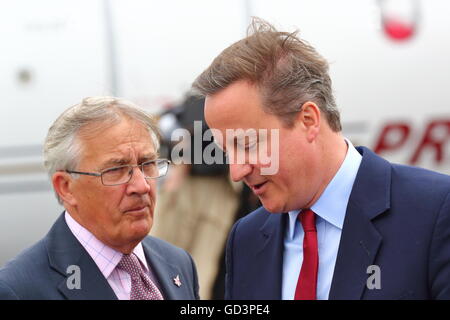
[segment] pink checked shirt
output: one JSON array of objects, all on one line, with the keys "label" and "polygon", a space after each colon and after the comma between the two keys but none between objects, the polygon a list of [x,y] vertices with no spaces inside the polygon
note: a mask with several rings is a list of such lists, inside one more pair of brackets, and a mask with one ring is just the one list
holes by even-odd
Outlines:
[{"label": "pink checked shirt", "polygon": [[[116,267],[123,255],[123,254],[105,245],[90,232],[73,219],[67,211],[65,213],[65,219],[69,228],[77,239],[82,245],[94,261],[110,285],[119,300],[130,300],[131,284],[131,276],[125,271]],[[133,252],[138,258],[145,271],[161,292],[161,289],[148,266],[143,249],[142,244],[140,243],[134,248]]]}]

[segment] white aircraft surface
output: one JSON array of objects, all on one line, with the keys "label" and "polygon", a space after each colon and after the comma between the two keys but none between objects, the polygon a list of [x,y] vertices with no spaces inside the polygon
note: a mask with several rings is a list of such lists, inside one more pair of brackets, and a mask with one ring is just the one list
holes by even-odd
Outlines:
[{"label": "white aircraft surface", "polygon": [[225,48],[245,35],[252,16],[262,17],[284,31],[300,30],[300,36],[314,46],[329,62],[337,102],[342,114],[343,134],[355,144],[368,146],[391,161],[419,166],[450,174],[450,2],[446,0],[276,0],[193,0],[189,1],[111,0],[17,0],[0,2],[0,266],[45,235],[63,209],[57,202],[42,164],[42,145],[49,127],[60,113],[86,96],[109,95],[124,97],[155,113],[179,102],[197,75],[207,67],[215,56]]}]

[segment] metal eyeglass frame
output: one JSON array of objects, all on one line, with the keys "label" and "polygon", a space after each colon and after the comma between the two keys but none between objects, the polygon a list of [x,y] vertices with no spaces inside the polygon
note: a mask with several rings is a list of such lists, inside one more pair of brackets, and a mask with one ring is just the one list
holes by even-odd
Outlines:
[{"label": "metal eyeglass frame", "polygon": [[[115,186],[124,184],[128,183],[131,179],[133,175],[135,167],[140,167],[141,172],[144,173],[143,166],[151,163],[155,163],[164,162],[166,165],[166,169],[165,174],[154,177],[149,177],[144,175],[144,179],[156,179],[161,177],[167,174],[169,166],[171,161],[167,159],[154,159],[156,160],[147,161],[140,164],[132,165],[125,165],[108,168],[103,170],[99,173],[89,172],[85,172],[70,170],[60,170],[58,171],[66,172],[72,174],[76,174],[87,175],[91,176],[100,177],[103,185],[108,186]],[[129,173],[129,177],[127,181],[115,184],[105,184],[103,180],[103,174],[109,171],[121,168],[124,168],[127,167],[130,169]]]}]

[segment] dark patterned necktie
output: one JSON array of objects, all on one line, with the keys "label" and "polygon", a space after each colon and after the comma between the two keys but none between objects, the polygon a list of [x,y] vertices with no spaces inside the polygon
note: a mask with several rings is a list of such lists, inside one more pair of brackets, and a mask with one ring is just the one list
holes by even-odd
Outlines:
[{"label": "dark patterned necktie", "polygon": [[131,287],[130,300],[163,300],[162,294],[155,285],[150,278],[144,271],[137,257],[133,254],[124,254],[121,260],[117,266],[127,272],[131,277]]}]

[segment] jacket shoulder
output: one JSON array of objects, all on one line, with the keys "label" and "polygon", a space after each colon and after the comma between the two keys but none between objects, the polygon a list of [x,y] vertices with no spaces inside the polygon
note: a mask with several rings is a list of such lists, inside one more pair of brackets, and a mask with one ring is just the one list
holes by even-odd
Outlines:
[{"label": "jacket shoulder", "polygon": [[151,236],[147,236],[142,242],[145,247],[149,250],[150,254],[156,254],[164,258],[167,263],[174,265],[191,274],[196,274],[196,269],[195,264],[190,254],[185,250],[169,243],[161,239]]},{"label": "jacket shoulder", "polygon": [[185,250],[170,243],[164,240],[152,236],[148,236],[143,239],[143,245],[158,253],[162,255],[166,258],[179,259],[185,259],[189,254]]},{"label": "jacket shoulder", "polygon": [[411,166],[399,164],[391,163],[393,173],[397,176],[408,181],[413,179],[417,181],[419,178],[423,185],[424,184],[434,185],[438,186],[445,188],[450,188],[450,176],[448,175],[426,169],[418,167]]},{"label": "jacket shoulder", "polygon": [[248,232],[257,231],[265,224],[267,219],[273,214],[269,212],[262,206],[257,209],[238,220],[234,225],[233,229],[237,229],[240,231]]},{"label": "jacket shoulder", "polygon": [[43,273],[50,268],[49,267],[44,238],[37,243],[21,252],[18,256],[7,262],[0,270],[0,299],[9,299],[15,296],[17,300],[27,295],[32,287],[43,278]]},{"label": "jacket shoulder", "polygon": [[397,164],[392,164],[392,192],[395,193],[400,189],[403,196],[415,197],[418,199],[428,200],[433,199],[439,202],[443,201],[448,195],[450,192],[450,176],[436,172],[421,168]]},{"label": "jacket shoulder", "polygon": [[151,255],[158,255],[164,262],[176,267],[181,272],[190,279],[190,287],[192,287],[192,296],[189,294],[189,298],[199,299],[199,292],[198,277],[196,267],[194,261],[189,253],[185,250],[169,243],[161,239],[152,236],[148,236],[141,241],[146,250]]}]

